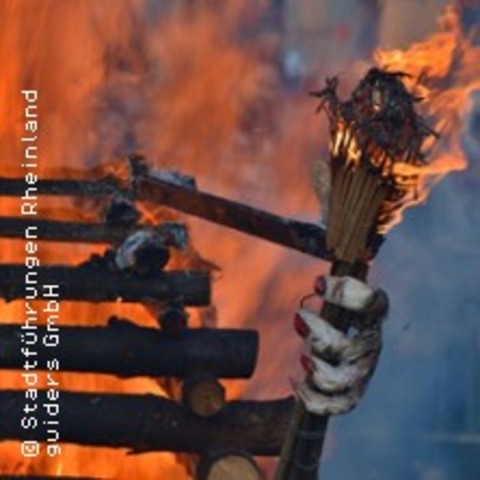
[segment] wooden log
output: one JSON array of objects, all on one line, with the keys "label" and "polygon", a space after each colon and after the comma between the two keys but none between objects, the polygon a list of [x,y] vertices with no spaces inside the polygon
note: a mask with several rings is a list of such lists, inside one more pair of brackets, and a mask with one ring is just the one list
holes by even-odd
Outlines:
[{"label": "wooden log", "polygon": [[[40,405],[35,413],[40,426],[52,419],[48,417],[46,405],[54,403],[60,408],[54,419],[59,421],[60,442],[84,445],[126,448],[136,453],[152,451],[164,451],[202,454],[211,451],[229,448],[247,451],[254,455],[268,456],[277,455],[288,424],[293,404],[292,398],[270,401],[243,401],[231,402],[214,418],[201,418],[193,414],[175,401],[152,395],[133,395],[61,392],[55,403],[48,400],[46,391],[39,390],[35,404]],[[0,390],[0,404],[2,408],[2,418],[0,422],[0,440],[29,440],[46,441],[47,433],[42,427],[32,430],[22,428],[21,419],[27,415],[24,411],[26,400],[24,391]]]},{"label": "wooden log", "polygon": [[158,317],[158,322],[162,329],[163,333],[170,335],[175,336],[183,332],[187,328],[189,315],[183,306],[174,304],[173,303],[166,306],[160,313]]},{"label": "wooden log", "polygon": [[[34,295],[32,288],[35,288],[39,298],[45,294],[45,285],[58,285],[58,300],[86,301],[95,302],[114,302],[120,299],[124,302],[143,302],[147,303],[178,300],[189,306],[207,306],[210,302],[211,292],[210,277],[208,273],[196,271],[181,271],[159,272],[153,276],[145,277],[126,272],[119,272],[88,265],[73,267],[58,265],[43,266],[28,270],[24,265],[14,264],[2,264],[0,268],[0,296],[8,301],[25,298],[27,294]],[[26,273],[37,272],[29,278],[31,282],[30,288],[26,291]]]},{"label": "wooden log", "polygon": [[170,258],[169,250],[161,237],[150,230],[139,230],[128,237],[115,251],[115,264],[118,269],[128,271],[132,271],[141,276],[150,276],[154,275],[165,268]]},{"label": "wooden log", "polygon": [[25,238],[26,229],[30,227],[35,234],[41,240],[64,242],[70,242],[100,244],[120,243],[130,234],[142,227],[138,225],[130,226],[108,225],[104,223],[71,222],[41,219],[31,219],[15,217],[0,217],[0,235],[4,238]]},{"label": "wooden log", "polygon": [[262,480],[264,477],[259,467],[252,456],[247,452],[231,450],[226,449],[222,451],[208,454],[202,457],[198,463],[196,475],[196,480]]},{"label": "wooden log", "polygon": [[151,229],[163,238],[167,246],[184,249],[188,241],[188,234],[186,226],[178,222],[165,222],[152,226],[143,224],[129,225],[109,225],[104,223],[72,222],[42,219],[30,219],[19,217],[0,217],[0,237],[7,238],[17,238],[24,239],[27,227],[41,240],[49,241],[97,244],[118,244],[131,234],[141,229]]},{"label": "wooden log", "polygon": [[[128,196],[129,190],[123,188],[121,183],[115,176],[105,176],[94,180],[80,179],[40,179],[33,185],[36,189],[36,195],[73,196],[87,197],[102,196],[106,196],[123,192]],[[32,187],[32,185],[27,185],[24,178],[16,178],[0,177],[0,196],[21,196],[25,194],[25,190],[27,186]]]},{"label": "wooden log", "polygon": [[[38,341],[36,346],[38,369],[45,368],[46,361],[54,355],[58,359],[61,370],[65,371],[113,374],[122,377],[144,376],[185,378],[194,375],[208,372],[220,378],[249,378],[253,373],[256,363],[259,345],[258,332],[251,330],[210,329],[187,329],[173,337],[158,329],[140,327],[129,321],[113,318],[106,327],[58,326],[59,345],[54,348],[40,347],[42,340],[48,332],[47,327],[38,326],[35,331]],[[25,361],[21,348],[25,346],[21,341],[21,324],[0,325],[0,369],[22,369]]]},{"label": "wooden log", "polygon": [[[297,399],[293,412],[289,430],[286,435],[275,475],[275,480],[299,480],[304,479],[313,480],[318,477],[318,470],[328,426],[329,416],[319,416],[307,411],[302,401]],[[321,316],[326,319],[339,330],[347,332],[356,314],[337,305],[325,302],[322,307]],[[336,260],[332,265],[330,274],[336,276],[351,276],[365,281],[368,273],[368,265],[358,262],[353,264]]]},{"label": "wooden log", "polygon": [[182,402],[190,411],[198,416],[206,418],[215,416],[222,410],[226,402],[226,394],[225,389],[213,374],[209,372],[204,374],[191,376],[185,380],[182,386]]},{"label": "wooden log", "polygon": [[[133,191],[122,190],[121,183],[113,177],[107,177],[97,180],[67,180],[49,179],[39,180],[36,185],[38,194],[78,196],[103,196],[122,193],[133,198],[150,201],[168,206],[177,210],[263,239],[326,260],[333,260],[332,255],[326,245],[325,230],[317,225],[283,217],[246,205],[196,190],[190,186],[158,179],[150,175],[140,174],[133,182],[135,186]],[[23,195],[25,190],[25,180],[0,177],[0,195],[19,196]]]},{"label": "wooden log", "polygon": [[111,198],[109,203],[103,216],[106,223],[112,225],[132,225],[138,222],[141,217],[141,212],[137,209],[133,200],[125,196],[119,195],[113,195]]},{"label": "wooden log", "polygon": [[329,260],[333,258],[326,245],[324,229],[317,225],[286,218],[246,205],[206,193],[179,183],[171,182],[148,175],[144,175],[135,179],[135,189],[137,198],[165,205],[180,211],[273,242],[319,258]]}]

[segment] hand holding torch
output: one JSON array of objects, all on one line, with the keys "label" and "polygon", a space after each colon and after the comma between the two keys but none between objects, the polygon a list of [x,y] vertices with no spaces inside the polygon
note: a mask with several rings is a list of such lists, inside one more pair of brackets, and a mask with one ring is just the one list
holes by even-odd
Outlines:
[{"label": "hand holding torch", "polygon": [[[318,109],[326,112],[330,124],[329,165],[321,165],[312,176],[317,195],[328,205],[328,212],[323,211],[327,229],[327,244],[335,259],[331,268],[331,275],[365,280],[369,263],[375,256],[383,240],[386,230],[398,221],[404,208],[418,201],[418,189],[423,181],[422,168],[426,163],[424,150],[426,139],[436,135],[416,112],[415,105],[420,99],[406,89],[403,81],[407,75],[401,72],[392,72],[371,68],[346,101],[341,101],[337,94],[338,78],[328,79],[324,89],[312,94],[322,100]],[[299,389],[300,397],[297,401],[289,430],[281,452],[275,480],[315,480],[328,423],[328,415],[315,415],[306,397]],[[336,329],[347,332],[355,318],[350,311],[332,303],[326,298],[321,314]],[[374,310],[378,309],[378,303],[385,302],[385,297],[380,290],[372,299],[376,306],[367,306],[362,321],[368,323]],[[304,381],[310,391],[315,391],[311,376]],[[328,392],[318,392],[319,396],[328,396]],[[362,382],[361,388],[365,388],[366,382]]]}]

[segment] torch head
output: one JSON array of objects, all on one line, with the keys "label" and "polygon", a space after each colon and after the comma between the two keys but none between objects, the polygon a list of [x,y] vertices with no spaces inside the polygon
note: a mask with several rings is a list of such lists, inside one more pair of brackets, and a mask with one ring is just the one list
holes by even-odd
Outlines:
[{"label": "torch head", "polygon": [[434,133],[416,111],[415,106],[421,99],[408,91],[403,82],[407,74],[400,72],[393,72],[372,68],[359,83],[347,100],[343,101],[337,96],[338,79],[328,79],[325,88],[313,94],[321,99],[320,109],[325,110],[330,122],[331,132],[329,148],[330,158],[331,184],[327,224],[327,242],[338,258],[347,261],[357,261],[372,256],[374,238],[378,243],[378,237],[396,214],[415,195],[418,182],[418,168],[425,164],[425,156],[423,150],[425,139]]}]

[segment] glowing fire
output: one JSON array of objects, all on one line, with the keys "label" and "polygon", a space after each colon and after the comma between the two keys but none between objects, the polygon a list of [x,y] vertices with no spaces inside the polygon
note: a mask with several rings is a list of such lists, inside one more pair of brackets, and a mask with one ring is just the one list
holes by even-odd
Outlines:
[{"label": "glowing fire", "polygon": [[471,94],[480,87],[480,80],[478,76],[478,66],[480,62],[480,48],[471,45],[467,36],[462,32],[457,11],[449,6],[439,20],[439,31],[424,41],[412,45],[406,50],[376,51],[375,60],[379,65],[392,71],[400,71],[408,73],[411,77],[405,80],[410,89],[424,99],[417,107],[425,115],[432,128],[440,134],[440,139],[432,146],[432,140],[426,147],[432,149],[428,154],[429,162],[427,166],[418,167],[402,164],[395,165],[394,174],[407,176],[418,175],[423,179],[423,189],[418,201],[425,200],[429,188],[450,171],[459,170],[466,168],[466,161],[461,147],[462,131],[470,103]]},{"label": "glowing fire", "polygon": [[[39,4],[20,0],[2,2],[0,15],[5,22],[0,35],[0,58],[4,68],[0,81],[0,143],[4,159],[2,175],[19,176],[25,174],[20,167],[22,150],[20,141],[23,118],[22,89],[30,88],[39,90],[40,156],[38,174],[43,177],[66,177],[72,172],[89,169],[127,149],[121,137],[123,116],[109,115],[120,104],[136,101],[134,90],[144,77],[143,63],[147,54],[131,46],[132,38],[140,32],[134,21],[146,7],[138,2],[83,2],[60,5],[55,1],[46,1]],[[172,454],[152,454],[127,457],[124,451],[64,445],[61,456],[54,459],[39,457],[28,461],[20,457],[18,444],[6,441],[0,445],[0,473],[85,475],[121,478],[186,478],[185,468]],[[117,314],[151,326],[154,319],[141,307],[118,304],[95,306],[84,303],[62,303],[61,322],[69,324],[103,324],[109,316]],[[164,393],[154,380],[138,379],[127,381],[100,375],[61,374],[60,379],[61,388],[78,391],[101,391],[133,393]],[[86,259],[92,253],[100,253],[104,247],[43,243],[40,258],[43,263],[77,263]],[[40,202],[40,215],[51,218],[93,220],[94,216],[81,205],[61,199],[49,198]],[[249,59],[238,50],[224,45],[218,47],[219,58],[229,70],[237,68],[236,81],[241,77],[243,68],[250,75]],[[216,40],[216,27],[213,14],[199,12],[192,28],[198,32],[197,40],[204,38],[204,49],[209,51]],[[182,128],[173,117],[172,134],[163,134],[162,139],[172,149],[175,145],[175,136],[194,119],[170,100],[171,113],[186,121]],[[1,263],[22,261],[24,246],[21,241],[2,240]],[[1,322],[21,322],[23,312],[21,302],[1,305]],[[217,120],[234,135],[238,125],[229,125],[228,114],[235,121],[237,100],[233,97],[233,111],[222,101],[222,117]],[[18,372],[2,372],[0,388],[24,388]],[[193,90],[211,84],[207,76],[214,74],[219,62],[213,62],[192,82]],[[1,198],[1,215],[18,215],[19,200]],[[176,48],[187,48],[175,44],[180,33],[174,20],[161,40]],[[149,89],[148,94],[152,96],[179,84],[175,79]],[[151,54],[168,64],[168,52]],[[109,98],[108,88],[117,89],[118,98]],[[186,263],[184,257],[172,259],[177,266]],[[136,121],[124,126],[124,131],[136,128]],[[205,105],[210,108],[212,95],[205,97]],[[193,92],[187,92],[186,106],[192,100]],[[171,60],[186,58],[181,55],[170,54]],[[163,212],[157,212],[157,218],[168,219]],[[168,106],[162,97],[157,105]],[[198,326],[199,318],[193,318],[193,324]],[[153,42],[150,46],[157,48],[159,43]],[[111,62],[125,63],[116,67]],[[160,152],[162,148],[155,146],[155,152]],[[153,109],[143,116],[153,115]],[[179,90],[177,97],[186,93]],[[176,67],[168,66],[173,73]]]},{"label": "glowing fire", "polygon": [[[427,159],[427,163],[405,161],[401,158],[383,159],[387,176],[391,175],[404,195],[399,205],[384,205],[390,214],[379,230],[384,233],[401,221],[402,212],[405,208],[425,201],[429,191],[443,176],[452,171],[465,169],[466,161],[461,145],[463,129],[470,104],[472,93],[479,89],[478,68],[480,61],[480,48],[471,46],[468,37],[462,31],[458,14],[454,7],[449,7],[439,20],[439,31],[424,41],[414,44],[406,50],[377,51],[374,56],[377,66],[392,72],[404,72],[410,76],[402,78],[409,91],[422,100],[417,106],[417,110],[424,116],[432,129],[440,135],[439,140],[433,136],[425,140],[422,150]],[[352,165],[357,165],[360,161],[361,150],[354,136],[341,121],[336,124],[336,131],[330,150],[333,156],[337,155],[341,145],[348,145],[348,158]],[[377,160],[374,153],[371,159],[372,164],[376,165]]]},{"label": "glowing fire", "polygon": [[[144,0],[116,0],[65,2],[54,0],[3,0],[0,5],[0,149],[2,153],[2,175],[20,176],[22,111],[20,92],[22,88],[38,88],[41,130],[39,136],[41,177],[63,177],[93,168],[138,148],[158,166],[172,167],[198,176],[202,187],[288,215],[305,216],[315,208],[306,166],[302,166],[302,159],[314,160],[321,144],[309,97],[290,99],[283,93],[275,66],[277,51],[271,36],[239,35],[257,19],[263,3],[252,9],[248,0],[215,3],[213,7],[178,2],[162,15]],[[297,353],[288,317],[300,298],[311,289],[311,281],[324,267],[298,255],[219,228],[191,221],[192,235],[200,252],[222,267],[224,273],[215,293],[220,316],[218,326],[259,328],[263,340],[257,376],[247,386],[229,385],[229,396],[244,394],[264,398],[290,393],[288,378]],[[449,169],[463,168],[465,164],[459,149],[458,132],[470,92],[478,87],[474,66],[479,64],[478,50],[467,48],[469,42],[460,35],[455,14],[450,11],[443,21],[443,31],[404,52],[377,52],[378,63],[418,75],[425,69],[425,107],[444,139],[435,152],[428,174],[437,179]],[[171,454],[125,455],[124,451],[67,445],[58,461],[42,458],[27,462],[21,459],[17,442],[0,443],[0,473],[84,475],[124,478],[186,478],[185,468]],[[138,379],[125,381],[102,375],[63,374],[60,387],[72,390],[163,394],[154,380]],[[64,304],[60,318],[66,324],[103,324],[110,315],[120,315],[151,326],[153,320],[141,306]],[[41,243],[42,263],[75,263],[104,248],[81,245],[70,246]],[[40,200],[40,215],[52,218],[93,220],[92,212],[64,199]],[[0,240],[0,262],[19,262],[23,257],[23,242]],[[0,303],[1,322],[22,321],[22,305]],[[1,372],[0,388],[23,388],[18,372]],[[18,200],[1,198],[0,215],[18,215]]]}]

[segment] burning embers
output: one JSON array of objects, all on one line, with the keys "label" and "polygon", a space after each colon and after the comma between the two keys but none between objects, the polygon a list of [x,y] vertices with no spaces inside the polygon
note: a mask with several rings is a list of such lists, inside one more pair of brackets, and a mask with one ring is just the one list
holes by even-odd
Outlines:
[{"label": "burning embers", "polygon": [[[351,262],[372,257],[377,247],[380,237],[395,221],[402,209],[418,199],[418,190],[421,184],[421,169],[425,162],[423,149],[426,139],[435,134],[415,111],[414,104],[422,99],[407,91],[401,80],[408,75],[401,72],[387,72],[373,67],[354,90],[348,100],[342,102],[337,95],[338,78],[328,79],[326,88],[312,94],[322,99],[318,109],[326,111],[331,124],[331,135],[329,144],[331,180],[328,202],[330,207],[327,222],[327,246],[334,251],[336,258]],[[319,192],[320,196],[325,197],[325,192]]]},{"label": "burning embers", "polygon": [[[96,180],[40,179],[37,194],[76,196],[85,198],[106,197],[106,212],[102,223],[68,222],[50,219],[5,217],[0,219],[1,234],[13,238],[23,238],[25,230],[35,234],[31,241],[48,240],[75,243],[111,243],[102,255],[95,254],[79,265],[36,263],[34,279],[38,282],[38,299],[23,287],[28,264],[0,264],[0,297],[8,301],[25,299],[28,310],[27,324],[0,324],[0,370],[28,369],[26,389],[0,390],[0,400],[5,420],[0,423],[0,440],[20,440],[31,462],[61,454],[59,461],[71,448],[70,444],[129,449],[138,453],[148,451],[194,453],[203,456],[198,468],[199,479],[210,480],[218,468],[238,469],[250,478],[260,478],[261,473],[250,455],[277,455],[293,403],[288,399],[271,402],[228,402],[220,378],[249,378],[254,370],[258,353],[258,333],[252,330],[190,329],[189,317],[207,317],[208,311],[187,311],[187,307],[209,305],[211,296],[210,266],[194,252],[185,225],[170,221],[155,225],[137,222],[141,217],[139,200],[154,201],[140,189],[141,180],[152,180],[157,190],[163,188],[202,198],[202,193],[175,181],[176,177],[151,175],[142,158],[135,157],[130,160],[130,181],[112,176]],[[74,392],[65,386],[68,377],[79,373],[113,375],[120,379],[150,376],[166,396],[89,392],[74,384]],[[110,302],[108,322],[101,326],[56,325],[60,301],[88,302],[90,309],[99,309],[99,303]],[[143,304],[157,323],[156,328],[148,328],[116,315],[119,304]],[[0,196],[23,196],[23,179],[0,178]],[[82,313],[63,304],[62,321],[78,321]],[[260,212],[260,219],[265,216],[276,225],[285,225],[282,219]],[[41,311],[33,301],[42,299],[47,304]],[[180,195],[178,208],[183,209],[185,197]],[[241,211],[243,206],[232,203],[229,207]],[[209,197],[209,206],[219,201]],[[31,472],[42,473],[36,467]]]}]

